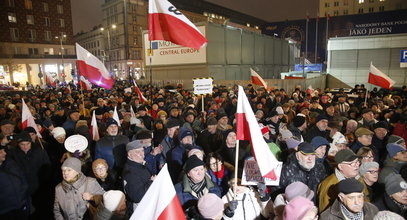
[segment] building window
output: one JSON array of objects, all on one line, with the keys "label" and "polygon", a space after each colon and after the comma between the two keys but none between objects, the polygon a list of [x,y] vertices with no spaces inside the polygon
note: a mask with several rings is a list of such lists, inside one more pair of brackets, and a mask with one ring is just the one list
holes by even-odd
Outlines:
[{"label": "building window", "polygon": [[44,36],[46,41],[51,41],[52,40],[52,36],[51,31],[45,31]]},{"label": "building window", "polygon": [[334,12],[334,16],[338,16],[339,14],[338,10],[335,10]]},{"label": "building window", "polygon": [[15,3],[14,0],[7,0],[8,6],[9,7],[15,7]]},{"label": "building window", "polygon": [[48,3],[43,2],[43,10],[44,12],[48,12],[49,10],[49,8]]},{"label": "building window", "polygon": [[57,10],[58,14],[63,14],[63,5],[57,5]]},{"label": "building window", "polygon": [[28,15],[26,16],[27,20],[27,24],[32,24],[30,25],[34,24],[34,19],[33,15]]},{"label": "building window", "polygon": [[359,8],[358,11],[359,14],[362,14],[363,12],[363,8]]},{"label": "building window", "polygon": [[369,0],[369,3],[374,3],[374,0]]},{"label": "building window", "polygon": [[64,19],[59,19],[60,27],[65,27]]},{"label": "building window", "polygon": [[380,12],[386,11],[384,9],[384,6],[380,6],[379,9]]},{"label": "building window", "polygon": [[53,55],[54,53],[54,49],[52,48],[44,48],[44,54],[47,55]]},{"label": "building window", "polygon": [[138,40],[138,39],[135,35],[133,41],[134,46],[137,46]]},{"label": "building window", "polygon": [[21,47],[13,47],[14,54],[18,55],[16,54],[22,54],[22,51]]},{"label": "building window", "polygon": [[48,17],[44,17],[44,26],[50,26],[50,18]]},{"label": "building window", "polygon": [[140,52],[139,50],[135,50],[134,53],[134,59],[139,60],[141,59]]},{"label": "building window", "polygon": [[335,1],[337,2],[334,2],[334,7],[335,7],[339,6],[339,2]]},{"label": "building window", "polygon": [[343,0],[343,4],[344,6],[348,6],[349,2],[348,4],[348,0]]},{"label": "building window", "polygon": [[39,53],[38,52],[38,48],[28,48],[29,50],[29,55],[38,55]]},{"label": "building window", "polygon": [[14,41],[18,41],[19,39],[19,33],[17,28],[10,28],[11,40]]},{"label": "building window", "polygon": [[384,2],[386,0],[379,0],[379,2]]},{"label": "building window", "polygon": [[374,12],[374,8],[372,7],[373,8],[369,8],[369,13],[370,13]]},{"label": "building window", "polygon": [[28,31],[28,35],[29,41],[34,42],[36,39],[36,30],[32,29],[29,29]]},{"label": "building window", "polygon": [[24,1],[25,3],[25,9],[32,10],[32,0],[26,0]]},{"label": "building window", "polygon": [[364,0],[358,0],[359,4],[365,3],[364,2]]},{"label": "building window", "polygon": [[17,23],[16,14],[14,13],[8,13],[8,21],[11,23]]},{"label": "building window", "polygon": [[325,4],[325,8],[330,7],[330,6],[329,2],[326,2]]},{"label": "building window", "polygon": [[343,15],[348,15],[348,9],[346,9],[343,11]]}]

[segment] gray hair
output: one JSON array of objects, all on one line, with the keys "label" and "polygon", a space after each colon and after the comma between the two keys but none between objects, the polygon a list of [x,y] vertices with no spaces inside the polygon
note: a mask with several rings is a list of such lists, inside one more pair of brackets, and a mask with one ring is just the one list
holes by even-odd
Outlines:
[{"label": "gray hair", "polygon": [[375,216],[373,220],[403,220],[405,219],[401,216],[393,212],[389,211],[381,211],[379,212],[378,212]]}]

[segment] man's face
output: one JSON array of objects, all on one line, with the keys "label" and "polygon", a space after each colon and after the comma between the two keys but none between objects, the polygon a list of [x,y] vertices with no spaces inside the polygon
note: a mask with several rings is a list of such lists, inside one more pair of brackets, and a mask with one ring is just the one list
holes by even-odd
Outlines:
[{"label": "man's face", "polygon": [[372,141],[372,135],[363,135],[357,138],[360,143],[364,146],[368,146],[371,145]]},{"label": "man's face", "polygon": [[339,164],[338,165],[339,170],[343,173],[346,178],[351,178],[356,177],[359,173],[359,169],[360,163],[358,159],[353,160],[355,161],[349,162],[345,162],[345,161]]},{"label": "man's face", "polygon": [[175,133],[178,128],[179,130],[179,126],[174,126],[176,127],[168,128],[167,129],[167,133],[169,137],[173,138]]},{"label": "man's face", "polygon": [[14,125],[10,124],[5,124],[7,125],[2,125],[1,127],[1,131],[4,136],[8,136],[13,134],[14,130]]},{"label": "man's face", "polygon": [[407,151],[405,150],[403,151],[401,151],[396,154],[393,158],[399,161],[403,162],[407,162]]},{"label": "man's face", "polygon": [[320,131],[325,131],[328,127],[328,121],[329,120],[324,119],[320,120],[320,121],[316,123],[316,125]]},{"label": "man's face", "polygon": [[145,116],[146,115],[146,111],[142,110],[139,110],[138,112],[141,117]]},{"label": "man's face", "polygon": [[192,123],[194,122],[194,116],[192,115],[188,115],[185,119],[187,122]]},{"label": "man's face", "polygon": [[296,154],[297,159],[300,165],[304,168],[308,170],[311,170],[315,165],[316,155],[314,154],[304,154],[301,152],[299,150]]},{"label": "man's face", "polygon": [[139,149],[134,149],[129,151],[128,154],[129,158],[138,163],[143,163],[144,161],[144,148],[137,148]]},{"label": "man's face", "polygon": [[176,108],[172,109],[171,108],[170,115],[173,117],[178,117],[178,109]]},{"label": "man's face", "polygon": [[377,128],[373,130],[375,131],[374,132],[377,138],[381,140],[385,139],[384,138],[387,134],[387,129],[383,128]]},{"label": "man's face", "polygon": [[75,113],[71,113],[70,116],[71,120],[76,121],[78,121],[80,117],[80,114],[77,112],[73,112]]},{"label": "man's face", "polygon": [[274,123],[278,123],[279,117],[279,115],[277,115],[270,118],[270,120]]},{"label": "man's face", "polygon": [[30,132],[29,134],[32,140],[32,142],[35,142],[37,137],[36,133]]},{"label": "man's face", "polygon": [[228,118],[229,117],[225,116],[221,118],[220,118],[218,122],[223,125],[227,125],[228,123]]},{"label": "man's face", "polygon": [[407,205],[407,190],[403,190],[403,191],[396,193],[392,194],[391,197],[398,202],[404,205]]},{"label": "man's face", "polygon": [[27,141],[23,141],[19,143],[18,144],[19,148],[25,153],[27,153],[31,148],[31,142]]},{"label": "man's face", "polygon": [[207,128],[209,133],[214,134],[216,133],[217,125],[208,125]]},{"label": "man's face", "polygon": [[327,146],[326,145],[322,145],[320,146],[315,150],[316,156],[316,157],[321,159],[322,158],[325,156]]},{"label": "man's face", "polygon": [[335,111],[335,107],[333,106],[331,106],[327,108],[326,111],[328,115],[333,116],[334,116]]},{"label": "man's face", "polygon": [[363,114],[362,117],[368,122],[372,121],[374,119],[374,115],[373,112],[367,112]]},{"label": "man's face", "polygon": [[198,183],[202,182],[205,176],[205,169],[203,165],[196,167],[190,170],[187,175],[189,176],[193,183]]},{"label": "man's face", "polygon": [[226,143],[227,145],[235,147],[236,143],[236,133],[234,132],[230,132],[227,137],[226,139]]},{"label": "man's face", "polygon": [[185,136],[181,141],[181,143],[185,145],[186,144],[191,144],[192,145],[193,144],[193,140],[192,136]]},{"label": "man's face", "polygon": [[111,136],[116,136],[118,133],[118,126],[114,124],[113,124],[111,125],[107,128],[108,135],[109,134]]},{"label": "man's face", "polygon": [[345,207],[350,211],[354,213],[360,212],[363,211],[364,199],[363,193],[354,192],[356,193],[351,193],[346,195],[342,193],[339,194],[339,196],[340,200]]}]

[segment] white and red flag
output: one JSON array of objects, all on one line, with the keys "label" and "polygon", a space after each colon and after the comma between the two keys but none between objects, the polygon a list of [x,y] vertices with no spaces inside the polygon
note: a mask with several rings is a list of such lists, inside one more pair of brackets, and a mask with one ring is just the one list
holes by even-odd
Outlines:
[{"label": "white and red flag", "polygon": [[56,86],[56,84],[55,80],[49,72],[46,72],[45,74],[46,84],[47,84],[53,87],[54,89]]},{"label": "white and red flag", "polygon": [[121,127],[121,125],[119,117],[117,110],[117,107],[115,106],[113,115],[113,119],[117,122],[119,127]]},{"label": "white and red flag", "polygon": [[92,138],[92,140],[97,141],[100,139],[98,128],[95,112],[94,110],[93,113],[91,123],[90,131]]},{"label": "white and red flag", "polygon": [[250,104],[245,94],[242,86],[239,86],[237,107],[236,118],[236,136],[237,140],[247,140],[251,142],[252,150],[254,156],[256,160],[260,170],[261,175],[266,178],[269,178],[273,180],[277,179],[276,169],[279,163],[275,157],[270,150],[268,145],[265,141],[263,137],[262,132],[258,123],[256,119]]},{"label": "white and red flag", "polygon": [[185,17],[182,13],[169,2],[166,0],[149,0],[149,16],[148,23],[149,29],[149,40],[162,40],[169,41],[178,45],[199,49],[203,47],[207,44],[207,40],[192,22]]},{"label": "white and red flag", "polygon": [[143,103],[147,101],[147,97],[146,99],[143,94],[142,95],[141,91],[135,81],[133,81],[134,83],[135,88],[141,103]]},{"label": "white and red flag", "polygon": [[141,219],[156,220],[185,220],[186,218],[183,211],[170,176],[168,170],[167,164],[165,164],[147,191],[135,210],[130,219],[131,220]]},{"label": "white and red flag", "polygon": [[368,83],[381,87],[387,89],[391,89],[396,82],[389,77],[378,69],[371,63],[370,66],[370,70],[369,74]]},{"label": "white and red flag", "polygon": [[250,67],[251,75],[252,83],[256,85],[263,86],[266,90],[270,92],[271,90],[271,89],[258,73],[256,72],[251,68]]},{"label": "white and red flag", "polygon": [[35,122],[34,118],[31,113],[30,110],[26,104],[23,98],[22,101],[22,128],[23,130],[28,127],[33,127],[35,130],[38,137],[42,137],[39,131],[36,123]]},{"label": "white and red flag", "polygon": [[85,89],[89,91],[90,90],[92,90],[92,86],[91,82],[90,82],[82,75],[80,75],[79,83],[78,83],[81,87],[81,88]]},{"label": "white and red flag", "polygon": [[130,110],[131,118],[136,118],[136,115],[132,107],[132,105],[130,105]]},{"label": "white and red flag", "polygon": [[76,42],[76,47],[78,66],[78,73],[84,76],[91,82],[96,85],[107,89],[111,89],[114,83],[114,79],[110,75],[108,71],[102,62],[96,57],[77,43]]}]

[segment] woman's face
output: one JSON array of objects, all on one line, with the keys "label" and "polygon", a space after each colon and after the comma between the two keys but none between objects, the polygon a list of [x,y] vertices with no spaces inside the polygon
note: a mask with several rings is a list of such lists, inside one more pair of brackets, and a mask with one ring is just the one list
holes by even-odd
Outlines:
[{"label": "woman's face", "polygon": [[95,169],[95,174],[100,177],[103,178],[105,178],[107,175],[107,168],[106,166],[102,164],[98,164]]},{"label": "woman's face", "polygon": [[67,167],[61,167],[62,171],[63,179],[68,182],[73,180],[79,173],[72,169],[73,168]]},{"label": "woman's face", "polygon": [[362,162],[362,164],[368,162],[372,162],[374,161],[374,157],[372,151],[368,151],[368,152],[367,154],[362,156],[361,164]]},{"label": "woman's face", "polygon": [[214,172],[219,172],[221,169],[222,163],[221,161],[216,159],[213,157],[211,157],[210,160],[210,169]]},{"label": "woman's face", "polygon": [[227,137],[226,140],[226,144],[231,146],[235,147],[236,143],[236,133],[234,132],[230,132]]}]

